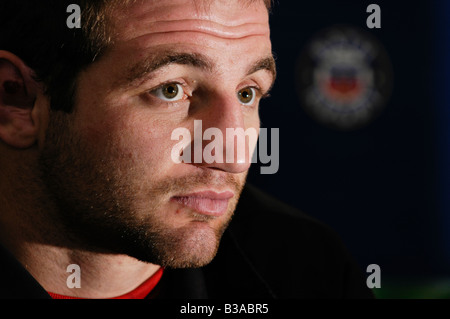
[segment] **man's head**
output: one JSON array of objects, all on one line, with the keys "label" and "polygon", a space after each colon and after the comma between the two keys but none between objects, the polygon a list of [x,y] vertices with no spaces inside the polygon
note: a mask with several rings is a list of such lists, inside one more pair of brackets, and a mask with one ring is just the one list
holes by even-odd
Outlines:
[{"label": "man's head", "polygon": [[[66,28],[66,1],[22,1],[28,4],[18,11],[28,18],[17,24],[8,35],[0,37],[0,133],[4,153],[12,149],[36,154],[35,183],[41,187],[58,209],[48,220],[61,222],[61,226],[78,245],[106,252],[126,254],[142,260],[169,267],[188,267],[205,265],[214,257],[221,236],[232,216],[249,169],[249,160],[220,163],[174,163],[171,158],[171,151],[175,143],[171,138],[172,132],[181,126],[194,132],[194,120],[201,120],[204,129],[215,127],[225,132],[227,128],[259,128],[258,101],[273,85],[275,71],[271,51],[267,4],[261,0],[247,1],[181,0],[169,1],[116,0],[112,1],[80,1],[82,30]],[[35,17],[33,11],[42,12],[40,5],[54,13],[55,18]]]}]

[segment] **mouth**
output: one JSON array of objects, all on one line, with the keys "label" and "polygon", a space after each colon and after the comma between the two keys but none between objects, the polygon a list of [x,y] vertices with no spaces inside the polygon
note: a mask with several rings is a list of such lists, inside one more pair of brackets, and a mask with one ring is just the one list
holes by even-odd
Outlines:
[{"label": "mouth", "polygon": [[196,211],[197,213],[208,216],[219,217],[225,214],[228,208],[228,204],[230,199],[234,197],[234,193],[229,191],[219,193],[214,191],[202,191],[204,192],[199,192],[181,195],[172,197],[171,201],[176,203],[184,207],[186,207]]}]

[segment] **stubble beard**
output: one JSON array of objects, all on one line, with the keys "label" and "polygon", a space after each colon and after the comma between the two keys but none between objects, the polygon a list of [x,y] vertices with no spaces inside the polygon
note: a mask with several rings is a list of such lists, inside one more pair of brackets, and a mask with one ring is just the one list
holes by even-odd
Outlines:
[{"label": "stubble beard", "polygon": [[[59,220],[67,238],[76,247],[102,253],[128,255],[143,261],[171,268],[201,267],[209,263],[214,257],[219,246],[220,240],[232,217],[245,181],[245,176],[239,180],[234,175],[218,175],[210,170],[204,170],[197,175],[154,181],[144,180],[144,167],[126,165],[121,156],[113,147],[91,147],[76,134],[69,115],[59,112],[52,112],[44,146],[39,162],[43,182],[57,208],[57,218],[51,220]],[[227,213],[219,219],[191,212],[186,214],[189,218],[189,222],[175,226],[166,217],[174,215],[164,211],[171,196],[205,185],[229,186],[237,195],[229,202]]]}]

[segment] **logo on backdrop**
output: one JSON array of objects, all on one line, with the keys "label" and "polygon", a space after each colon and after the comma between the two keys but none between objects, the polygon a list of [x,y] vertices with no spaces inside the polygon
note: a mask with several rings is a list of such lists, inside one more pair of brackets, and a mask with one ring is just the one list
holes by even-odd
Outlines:
[{"label": "logo on backdrop", "polygon": [[383,109],[390,95],[392,87],[392,71],[389,59],[381,44],[365,31],[346,26],[335,26],[317,34],[302,52],[298,62],[296,73],[297,77],[297,89],[303,106],[307,113],[320,123],[333,128],[343,130],[353,130],[363,127],[375,119]]}]

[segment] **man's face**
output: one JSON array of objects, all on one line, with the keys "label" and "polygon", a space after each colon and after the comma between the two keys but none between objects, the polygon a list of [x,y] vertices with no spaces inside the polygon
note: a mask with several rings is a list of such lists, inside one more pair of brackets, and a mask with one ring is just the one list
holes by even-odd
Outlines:
[{"label": "man's face", "polygon": [[142,260],[169,267],[188,267],[205,265],[214,257],[222,234],[233,214],[249,168],[249,161],[217,164],[197,163],[174,163],[170,153],[177,142],[170,138],[176,128],[188,128],[194,137],[194,120],[202,120],[203,131],[214,126],[225,134],[226,128],[259,128],[258,104],[260,96],[268,91],[273,81],[270,62],[271,50],[267,10],[262,1],[247,6],[241,1],[206,1],[176,0],[171,1],[142,1],[117,11],[114,16],[113,44],[99,60],[81,73],[78,83],[74,114],[52,114],[41,159],[44,179],[59,207],[68,230],[96,249],[103,251],[127,254]]}]

